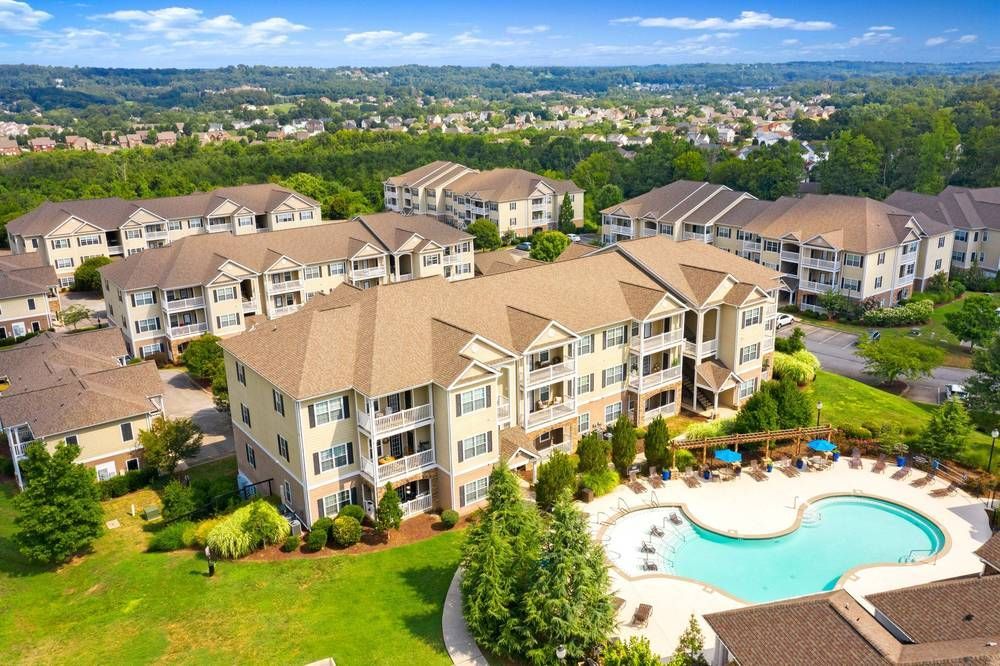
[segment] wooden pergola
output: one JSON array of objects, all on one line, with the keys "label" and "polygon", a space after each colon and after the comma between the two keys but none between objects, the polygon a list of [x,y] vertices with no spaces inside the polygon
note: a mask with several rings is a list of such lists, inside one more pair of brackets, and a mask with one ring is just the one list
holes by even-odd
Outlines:
[{"label": "wooden pergola", "polygon": [[741,444],[765,442],[765,457],[769,456],[771,442],[795,440],[795,455],[799,456],[803,440],[810,441],[814,439],[832,439],[835,429],[831,424],[819,426],[723,436],[690,441],[682,441],[672,440],[671,445],[671,466],[676,469],[676,453],[678,449],[692,450],[701,448],[702,452],[702,465],[707,464],[707,450],[733,447],[733,451],[738,451]]}]

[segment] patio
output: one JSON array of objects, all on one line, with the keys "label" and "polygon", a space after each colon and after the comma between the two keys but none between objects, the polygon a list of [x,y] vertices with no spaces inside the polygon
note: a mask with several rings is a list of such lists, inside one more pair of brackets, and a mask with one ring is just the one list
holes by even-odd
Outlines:
[{"label": "patio", "polygon": [[[920,489],[909,485],[917,473],[900,482],[890,477],[897,468],[891,463],[881,475],[870,471],[875,460],[865,458],[862,469],[851,469],[846,455],[825,471],[805,471],[793,479],[774,470],[763,483],[752,480],[746,469],[733,481],[725,483],[703,481],[700,487],[690,488],[676,478],[653,491],[644,480],[645,493],[636,494],[624,484],[610,494],[580,507],[590,515],[589,524],[596,539],[602,538],[608,519],[621,511],[668,505],[681,506],[689,518],[709,529],[734,536],[757,537],[781,534],[796,526],[804,503],[825,495],[866,495],[906,505],[934,520],[947,536],[945,548],[932,562],[908,565],[880,566],[859,569],[852,573],[843,587],[856,596],[979,572],[983,566],[972,552],[991,536],[983,504],[961,492],[945,497],[931,497],[930,492],[948,485],[939,479]],[[656,572],[631,578],[613,565],[610,572],[614,594],[626,601],[618,615],[620,636],[645,635],[660,656],[671,655],[692,611],[698,618],[705,636],[706,653],[710,662],[715,633],[700,619],[703,614],[745,606],[743,602],[705,584]],[[653,609],[647,627],[630,627],[631,617],[640,603],[652,604]],[[619,554],[608,552],[611,565]],[[610,544],[609,551],[614,551],[617,544]],[[618,544],[619,551],[629,544]]]}]

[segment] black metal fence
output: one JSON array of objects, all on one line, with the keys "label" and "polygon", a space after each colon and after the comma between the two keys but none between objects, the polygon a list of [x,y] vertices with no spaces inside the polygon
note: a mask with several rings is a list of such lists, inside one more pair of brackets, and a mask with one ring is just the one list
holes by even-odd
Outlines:
[{"label": "black metal fence", "polygon": [[194,521],[209,517],[226,510],[236,502],[244,501],[256,497],[272,497],[272,477],[263,481],[247,485],[233,491],[215,496],[201,506],[188,513],[164,519],[163,524],[167,524],[180,520],[189,520]]}]

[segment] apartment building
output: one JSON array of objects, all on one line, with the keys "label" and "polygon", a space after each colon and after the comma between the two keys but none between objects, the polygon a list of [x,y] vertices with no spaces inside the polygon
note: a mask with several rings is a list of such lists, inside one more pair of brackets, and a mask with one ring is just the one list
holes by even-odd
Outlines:
[{"label": "apartment building", "polygon": [[783,274],[782,300],[810,310],[821,311],[818,300],[821,294],[835,290],[858,302],[871,299],[887,307],[919,290],[934,273],[948,272],[954,238],[953,229],[921,212],[914,213],[867,198],[832,195],[806,195],[800,198],[783,197],[776,201],[762,201],[724,186],[686,181],[678,181],[602,211],[602,233],[605,242],[656,235],[711,244]]},{"label": "apartment building", "polygon": [[60,287],[72,285],[74,271],[86,259],[96,256],[129,256],[185,237],[227,232],[237,235],[318,225],[322,223],[319,203],[286,188],[271,184],[256,184],[217,189],[209,192],[174,197],[128,201],[118,198],[46,202],[30,212],[9,222],[6,227],[10,249],[15,254],[40,253],[46,263],[57,269]]},{"label": "apartment building", "polygon": [[223,341],[240,474],[253,483],[272,478],[285,503],[309,523],[354,502],[371,513],[388,482],[398,492],[407,516],[435,509],[473,510],[485,498],[490,470],[502,460],[514,469],[531,470],[555,450],[572,450],[579,435],[628,413],[638,424],[677,413],[682,406],[702,413],[741,405],[769,375],[779,274],[701,243],[674,243],[664,238],[648,238],[617,244],[585,257],[450,283],[435,277],[360,290],[343,284],[330,294],[313,300],[298,312]]},{"label": "apartment building", "polygon": [[194,235],[123,259],[101,268],[103,293],[109,319],[123,330],[130,355],[147,358],[161,353],[175,360],[189,341],[207,332],[224,338],[244,331],[255,318],[273,319],[296,311],[315,295],[330,292],[344,282],[363,289],[381,284],[434,276],[456,281],[473,277],[473,237],[427,216],[380,213],[322,225],[257,234]]},{"label": "apartment building", "polygon": [[431,215],[460,228],[477,219],[486,218],[496,223],[501,234],[513,232],[520,236],[527,236],[536,231],[556,228],[563,199],[569,197],[573,205],[575,225],[582,226],[584,210],[584,191],[571,181],[547,178],[522,169],[497,169],[481,172],[452,162],[437,161],[384,181],[384,197],[386,209],[401,212],[414,212]]},{"label": "apartment building", "polygon": [[41,331],[53,327],[60,308],[58,293],[58,280],[53,267],[43,263],[38,255],[0,255],[0,339],[23,336],[28,333]]},{"label": "apartment building", "polygon": [[971,267],[974,260],[985,273],[995,277],[1000,271],[1000,187],[976,189],[950,186],[935,196],[903,191],[896,191],[886,199],[886,203],[907,210],[923,213],[935,221],[946,224],[954,230],[954,246],[950,257],[952,267],[966,269]]},{"label": "apartment building", "polygon": [[19,485],[24,482],[18,462],[23,458],[26,445],[37,439],[52,447],[59,441],[75,442],[82,449],[78,461],[94,469],[98,479],[104,479],[140,467],[142,455],[138,437],[140,431],[148,429],[155,418],[164,413],[163,388],[155,365],[150,362],[126,365],[129,355],[120,331],[113,327],[70,335],[42,334],[16,346],[0,350],[0,377],[7,387],[0,395],[0,426],[6,436]]}]

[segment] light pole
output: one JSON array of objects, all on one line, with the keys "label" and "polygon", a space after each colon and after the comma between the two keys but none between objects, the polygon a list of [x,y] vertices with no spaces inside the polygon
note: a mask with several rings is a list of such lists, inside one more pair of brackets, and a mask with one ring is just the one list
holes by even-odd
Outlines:
[{"label": "light pole", "polygon": [[988,461],[987,470],[988,473],[992,473],[992,463],[996,442],[1000,434],[1000,430],[994,428],[991,433],[992,440],[990,453]]},{"label": "light pole", "polygon": [[816,426],[819,427],[820,423],[820,417],[823,406],[823,405],[822,401],[818,401],[816,404],[817,413]]},{"label": "light pole", "polygon": [[564,644],[560,644],[556,649],[555,654],[558,660],[562,663],[565,659],[567,655],[567,649]]}]

